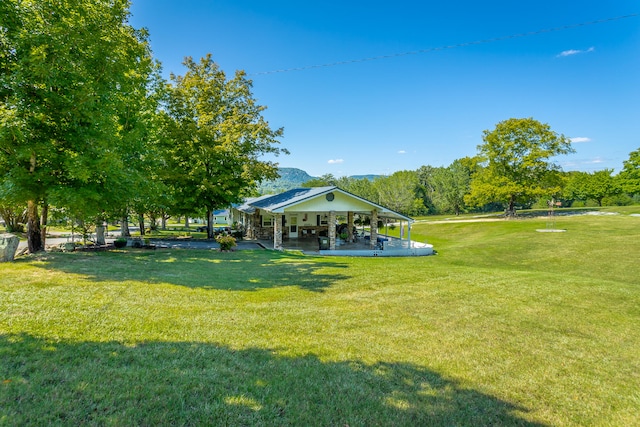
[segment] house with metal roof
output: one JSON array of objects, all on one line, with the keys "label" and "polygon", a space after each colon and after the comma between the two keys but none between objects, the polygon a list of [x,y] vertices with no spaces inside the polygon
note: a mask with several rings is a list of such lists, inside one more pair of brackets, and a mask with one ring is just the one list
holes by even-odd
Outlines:
[{"label": "house with metal roof", "polygon": [[[413,219],[334,186],[298,188],[274,195],[269,195],[248,199],[242,204],[233,208],[231,212],[232,220],[242,225],[248,238],[273,242],[273,249],[283,250],[285,246],[299,247],[305,242],[314,246],[317,241],[318,252],[322,253],[340,250],[340,255],[379,256],[429,255],[434,253],[431,245],[411,241],[410,234]],[[403,232],[406,224],[407,236],[396,239],[381,235],[378,226],[380,220],[390,221],[394,224],[399,224]],[[358,232],[355,223],[361,223],[364,218],[370,224],[366,232]]]}]

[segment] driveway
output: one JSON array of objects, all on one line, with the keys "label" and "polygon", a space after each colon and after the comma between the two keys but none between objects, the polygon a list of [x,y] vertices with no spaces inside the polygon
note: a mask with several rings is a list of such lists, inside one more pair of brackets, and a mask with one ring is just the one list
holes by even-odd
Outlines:
[{"label": "driveway", "polygon": [[[219,244],[214,240],[206,240],[200,239],[196,240],[186,239],[156,239],[153,238],[149,239],[150,243],[156,245],[157,248],[169,248],[192,249],[219,249]],[[251,241],[244,240],[240,241],[237,241],[237,245],[234,249],[238,250],[257,249],[263,249],[265,248],[256,241]]]},{"label": "driveway", "polygon": [[[151,238],[148,240],[158,248],[203,249],[219,249],[219,245],[215,240],[195,239],[157,239]],[[264,249],[264,246],[260,245],[257,241],[251,241],[243,240],[237,242],[236,250],[241,250]],[[70,236],[65,237],[48,236],[45,243],[46,247],[53,246],[58,246],[64,243],[72,241]],[[21,239],[17,251],[18,253],[26,249],[28,245],[26,239]],[[107,243],[112,243],[118,236],[110,236],[105,239]],[[76,235],[75,242],[82,241]]]}]

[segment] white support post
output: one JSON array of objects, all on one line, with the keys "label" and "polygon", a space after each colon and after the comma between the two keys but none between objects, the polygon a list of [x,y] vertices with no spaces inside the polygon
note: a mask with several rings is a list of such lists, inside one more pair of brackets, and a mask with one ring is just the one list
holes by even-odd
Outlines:
[{"label": "white support post", "polygon": [[274,230],[274,250],[284,250],[282,245],[283,241],[282,218],[282,214],[277,214],[272,218]]}]

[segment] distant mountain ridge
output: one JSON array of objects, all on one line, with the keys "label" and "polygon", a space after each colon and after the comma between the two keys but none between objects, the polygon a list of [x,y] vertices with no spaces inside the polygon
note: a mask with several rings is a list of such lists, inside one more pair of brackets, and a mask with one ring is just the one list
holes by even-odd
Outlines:
[{"label": "distant mountain ridge", "polygon": [[[257,187],[260,194],[275,194],[295,188],[301,187],[304,183],[317,178],[310,175],[305,171],[297,168],[277,168],[280,175],[279,179],[264,182]],[[350,178],[359,179],[367,179],[372,181],[381,175],[369,174],[367,175],[358,175],[350,176]]]},{"label": "distant mountain ridge", "polygon": [[302,184],[310,180],[316,178],[311,176],[306,172],[297,168],[278,168],[280,178],[274,180],[262,182],[258,189],[261,194],[274,194],[295,188],[301,187]]}]

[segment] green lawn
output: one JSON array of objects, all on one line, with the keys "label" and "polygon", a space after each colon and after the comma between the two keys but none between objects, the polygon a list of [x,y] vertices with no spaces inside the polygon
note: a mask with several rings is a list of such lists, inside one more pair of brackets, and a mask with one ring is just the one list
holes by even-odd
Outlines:
[{"label": "green lawn", "polygon": [[573,425],[632,426],[640,423],[640,217],[625,215],[556,217],[555,227],[568,230],[563,233],[540,233],[548,224],[546,218],[480,223],[415,224],[411,237],[433,243],[439,255],[419,258],[325,258],[267,251],[236,252],[136,250],[102,253],[56,253],[0,265],[0,425],[36,424],[159,425],[320,425],[324,426],[419,425]]}]

